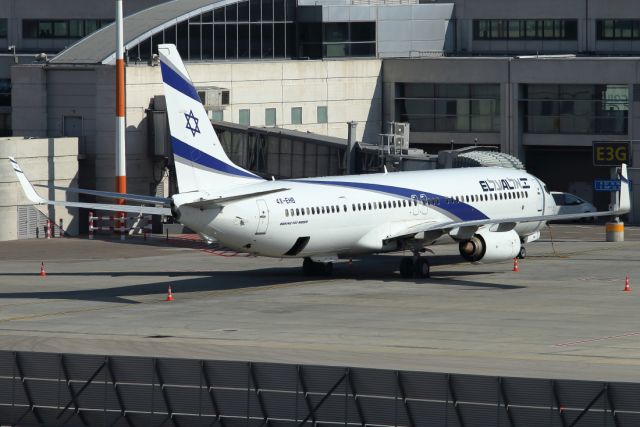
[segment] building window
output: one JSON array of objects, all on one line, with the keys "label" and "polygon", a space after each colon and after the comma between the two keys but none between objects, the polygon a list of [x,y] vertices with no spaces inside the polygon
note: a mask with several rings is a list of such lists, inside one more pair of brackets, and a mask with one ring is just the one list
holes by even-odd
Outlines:
[{"label": "building window", "polygon": [[577,20],[571,19],[561,20],[555,19],[539,20],[487,19],[473,20],[473,32],[474,40],[560,40],[577,41]]},{"label": "building window", "polygon": [[[296,0],[250,0],[219,7],[192,17],[155,34],[133,46],[128,47],[128,59],[133,60],[148,61],[152,54],[157,54],[157,45],[163,43],[174,43],[184,60],[232,60],[240,58],[276,58],[293,57],[296,43],[295,14]],[[147,48],[151,39],[150,49]]]},{"label": "building window", "polygon": [[597,40],[640,40],[640,20],[634,19],[635,20],[627,19],[607,19],[603,20],[597,20]]},{"label": "building window", "polygon": [[211,119],[217,121],[223,121],[224,119],[224,110],[213,110],[211,113]]},{"label": "building window", "polygon": [[376,56],[376,31],[375,22],[331,22],[322,24],[318,23],[309,23],[299,27],[299,39],[300,51],[298,56],[319,59],[325,57]]},{"label": "building window", "polygon": [[317,123],[327,123],[328,121],[327,107],[325,106],[318,106],[317,109]]},{"label": "building window", "polygon": [[11,107],[11,79],[0,79],[0,107]]},{"label": "building window", "polygon": [[300,107],[292,107],[291,110],[291,124],[302,124],[302,108]]},{"label": "building window", "polygon": [[239,112],[239,124],[249,126],[250,124],[250,110],[248,109],[240,109]]},{"label": "building window", "polygon": [[627,85],[526,85],[524,91],[523,109],[525,118],[524,125],[524,131],[529,133],[546,134],[616,134],[623,135],[628,133],[629,90]]},{"label": "building window", "polygon": [[276,126],[276,109],[274,108],[268,108],[266,109],[265,110],[265,125],[268,126]]},{"label": "building window", "polygon": [[413,83],[396,83],[395,112],[395,121],[410,123],[413,132],[500,132],[500,89],[498,84],[435,84]]},{"label": "building window", "polygon": [[32,39],[72,38],[82,38],[101,28],[110,24],[114,20],[106,19],[93,19],[81,20],[74,19],[70,20],[22,20],[23,38]]},{"label": "building window", "polygon": [[0,38],[7,38],[8,32],[8,27],[7,20],[6,18],[2,18],[1,20],[0,18]]}]

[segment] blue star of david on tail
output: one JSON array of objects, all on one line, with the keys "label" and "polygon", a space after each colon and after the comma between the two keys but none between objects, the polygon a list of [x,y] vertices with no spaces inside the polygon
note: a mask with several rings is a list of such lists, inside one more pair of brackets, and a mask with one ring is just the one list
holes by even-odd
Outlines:
[{"label": "blue star of david on tail", "polygon": [[[198,125],[199,119],[195,117],[195,116],[192,110],[190,110],[189,114],[185,113],[184,114],[187,122],[186,127],[186,129],[190,130],[192,132],[192,136],[195,137],[196,133],[200,133],[199,127]],[[192,119],[194,123],[193,127],[191,124]]]}]

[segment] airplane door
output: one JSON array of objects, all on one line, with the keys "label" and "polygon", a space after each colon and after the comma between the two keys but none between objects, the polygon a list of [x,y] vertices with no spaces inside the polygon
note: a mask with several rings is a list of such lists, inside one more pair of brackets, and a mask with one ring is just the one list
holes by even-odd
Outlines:
[{"label": "airplane door", "polygon": [[262,199],[257,200],[258,214],[258,223],[257,228],[255,234],[258,235],[266,234],[267,228],[268,228],[269,214],[267,203]]},{"label": "airplane door", "polygon": [[537,213],[539,215],[544,215],[546,206],[545,205],[546,200],[545,197],[543,189],[543,185],[539,180],[535,180],[537,181],[536,190],[536,195],[537,201],[536,199]]}]

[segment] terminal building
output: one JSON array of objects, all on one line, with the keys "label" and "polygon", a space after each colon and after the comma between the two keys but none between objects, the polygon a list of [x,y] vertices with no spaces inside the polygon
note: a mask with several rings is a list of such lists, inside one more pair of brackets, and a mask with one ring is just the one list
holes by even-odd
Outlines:
[{"label": "terminal building", "polygon": [[[128,191],[163,195],[173,191],[165,169],[168,157],[161,79],[156,55],[158,43],[175,43],[216,126],[230,150],[232,158],[266,176],[287,177],[301,174],[346,173],[344,150],[337,148],[350,132],[364,146],[379,146],[390,122],[410,123],[409,147],[431,153],[471,145],[493,146],[520,159],[529,171],[543,179],[551,189],[575,193],[606,210],[610,194],[593,191],[593,179],[610,178],[609,168],[593,167],[591,149],[593,141],[640,141],[640,4],[622,0],[568,0],[564,1],[494,0],[407,1],[361,0],[181,0],[149,3],[125,17],[127,146]],[[113,190],[115,138],[115,26],[107,22],[114,12],[104,12],[105,26],[70,45],[59,54],[11,65],[11,133],[18,137],[78,137],[78,181],[82,187]],[[311,169],[292,166],[324,155],[333,166]],[[307,132],[330,138],[329,145],[298,143]],[[18,38],[24,38],[30,27],[24,20],[10,25]],[[640,209],[640,196],[632,196],[633,210]],[[633,158],[640,154],[637,144],[632,144]],[[638,213],[630,213],[631,223],[640,220]],[[103,2],[85,1],[91,4],[104,8]],[[631,179],[640,177],[632,168]]]}]

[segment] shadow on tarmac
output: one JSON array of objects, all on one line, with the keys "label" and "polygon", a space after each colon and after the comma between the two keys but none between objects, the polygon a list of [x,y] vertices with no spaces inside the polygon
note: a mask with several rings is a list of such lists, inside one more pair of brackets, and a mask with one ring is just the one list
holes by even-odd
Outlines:
[{"label": "shadow on tarmac", "polygon": [[[328,277],[317,276],[309,277],[303,276],[300,267],[276,267],[237,271],[162,271],[142,272],[138,271],[98,272],[93,271],[66,273],[47,272],[47,277],[68,277],[79,278],[88,276],[95,277],[147,277],[167,278],[167,281],[142,284],[118,286],[100,289],[18,292],[10,292],[0,293],[0,299],[63,299],[132,304],[141,303],[127,298],[167,293],[167,285],[171,285],[174,292],[183,294],[202,292],[257,289],[280,285],[297,284],[317,284],[322,281],[330,284],[337,281],[358,281],[362,280],[386,282],[397,282],[399,291],[404,283],[444,286],[456,286],[489,290],[510,290],[526,288],[523,286],[481,282],[473,280],[469,276],[483,276],[501,273],[472,271],[432,271],[432,277],[427,279],[401,279],[397,272],[400,256],[386,256],[382,257],[368,256],[355,261],[350,265],[346,262],[336,263],[332,276]],[[459,256],[428,256],[432,266],[446,265],[459,262]],[[47,280],[34,277],[34,273],[10,273],[2,272],[0,276],[33,276],[35,280]],[[176,281],[169,280],[173,278],[181,279]]]}]

